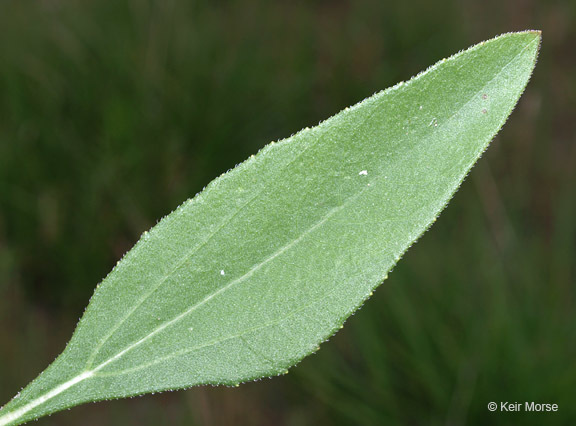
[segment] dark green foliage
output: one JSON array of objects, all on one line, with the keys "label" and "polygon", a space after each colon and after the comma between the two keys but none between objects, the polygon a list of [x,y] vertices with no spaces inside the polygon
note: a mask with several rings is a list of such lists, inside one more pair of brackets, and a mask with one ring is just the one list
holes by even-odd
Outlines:
[{"label": "dark green foliage", "polygon": [[[241,389],[206,389],[109,404],[109,411],[91,405],[41,424],[77,424],[90,418],[96,424],[159,424],[168,411],[175,424],[196,421],[202,424],[349,424],[356,414],[368,424],[405,424],[415,419],[425,424],[460,424],[511,424],[565,424],[575,417],[570,404],[576,376],[570,362],[574,357],[575,275],[576,155],[574,118],[576,60],[573,54],[576,5],[562,1],[537,3],[415,2],[244,2],[50,1],[10,0],[3,2],[0,23],[0,329],[5,343],[0,348],[0,364],[14,367],[0,370],[0,400],[7,401],[14,389],[36,376],[62,349],[93,289],[119,258],[154,221],[268,141],[295,132],[380,89],[408,77],[455,50],[501,32],[529,28],[543,28],[545,44],[535,77],[511,121],[432,232],[418,244],[367,306],[350,321],[349,328],[284,379],[260,382]],[[550,400],[564,405],[554,417],[521,417],[489,415],[486,403],[501,398]],[[347,370],[320,375],[332,363]],[[413,371],[429,372],[412,378]]]}]

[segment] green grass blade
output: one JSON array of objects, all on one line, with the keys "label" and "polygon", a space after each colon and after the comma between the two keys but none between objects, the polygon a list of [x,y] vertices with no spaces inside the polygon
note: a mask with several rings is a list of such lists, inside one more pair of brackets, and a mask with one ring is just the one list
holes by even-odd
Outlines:
[{"label": "green grass blade", "polygon": [[283,373],[336,332],[346,319],[368,298],[409,246],[431,225],[514,108],[533,71],[540,40],[540,32],[510,33],[480,44],[440,62],[418,76],[375,95],[319,124],[268,147],[213,182],[200,194],[183,204],[146,233],[97,288],[68,346],[59,358],[0,412],[0,425],[17,424],[82,403],[204,384],[230,384]]}]

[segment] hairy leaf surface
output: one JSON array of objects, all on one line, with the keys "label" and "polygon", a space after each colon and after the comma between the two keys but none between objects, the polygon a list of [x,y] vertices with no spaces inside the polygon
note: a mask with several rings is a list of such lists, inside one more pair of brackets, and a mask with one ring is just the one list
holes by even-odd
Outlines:
[{"label": "hairy leaf surface", "polygon": [[205,384],[232,384],[285,372],[338,330],[346,320],[371,294],[410,245],[431,225],[511,112],[531,76],[540,40],[539,31],[507,34],[475,46],[437,64],[411,80],[379,93],[317,125],[282,141],[268,145],[255,156],[213,181],[205,190],[176,209],[145,234],[97,288],[71,340],[60,357],[0,412],[0,425],[22,422],[85,402]]}]

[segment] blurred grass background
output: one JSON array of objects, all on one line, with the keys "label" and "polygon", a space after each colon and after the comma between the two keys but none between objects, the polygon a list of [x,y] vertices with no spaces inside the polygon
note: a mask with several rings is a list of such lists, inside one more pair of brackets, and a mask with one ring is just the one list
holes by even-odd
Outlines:
[{"label": "blurred grass background", "polygon": [[[314,356],[307,358],[287,376],[251,383],[233,389],[206,387],[127,400],[86,405],[39,421],[40,425],[446,425],[572,425],[576,416],[576,299],[576,119],[576,3],[572,1],[497,0],[379,1],[294,1],[4,0],[0,8],[0,404],[4,403],[61,352],[96,285],[145,230],[217,176],[273,140],[283,138],[401,80],[405,80],[443,57],[500,33],[533,28],[543,30],[543,45],[535,75],[509,122],[434,227],[409,252],[372,299]],[[530,401],[558,403],[561,411],[552,414],[490,413],[485,406],[491,401]]]}]

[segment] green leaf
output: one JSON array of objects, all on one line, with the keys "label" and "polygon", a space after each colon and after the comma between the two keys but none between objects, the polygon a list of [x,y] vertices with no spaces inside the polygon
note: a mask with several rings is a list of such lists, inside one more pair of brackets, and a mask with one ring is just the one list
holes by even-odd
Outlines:
[{"label": "green leaf", "polygon": [[480,44],[440,62],[408,82],[401,83],[343,111],[314,128],[306,129],[283,141],[268,145],[256,155],[214,181],[202,192],[179,207],[150,230],[117,265],[96,290],[68,346],[58,359],[0,412],[0,425],[16,424],[82,403],[204,384],[236,384],[243,381],[284,373],[338,330],[346,319],[368,298],[405,251],[430,226],[509,115],[530,78],[539,46],[540,32],[510,33]]}]

